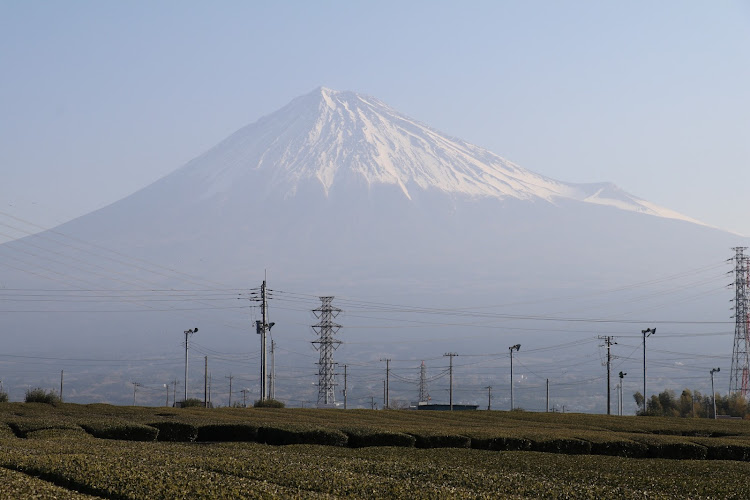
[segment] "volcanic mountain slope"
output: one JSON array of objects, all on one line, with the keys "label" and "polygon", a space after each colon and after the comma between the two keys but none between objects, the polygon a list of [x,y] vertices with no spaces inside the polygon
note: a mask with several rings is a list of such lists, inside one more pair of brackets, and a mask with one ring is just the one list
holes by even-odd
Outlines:
[{"label": "volcanic mountain slope", "polygon": [[[562,286],[617,276],[638,276],[655,267],[677,268],[684,263],[724,254],[737,239],[726,233],[700,225],[690,218],[631,195],[608,183],[570,185],[529,171],[477,146],[443,135],[368,96],[319,88],[239,131],[173,173],[126,198],[62,226],[59,231],[134,257],[222,280],[250,282],[266,267],[308,288],[363,287],[377,283],[390,285],[410,283],[420,289],[434,289],[434,282],[460,282],[486,288],[556,282]],[[35,243],[34,253],[44,260],[44,235],[10,243],[7,250]],[[51,267],[66,266],[68,248],[58,246]],[[128,274],[134,270],[125,268],[111,270]]]}]

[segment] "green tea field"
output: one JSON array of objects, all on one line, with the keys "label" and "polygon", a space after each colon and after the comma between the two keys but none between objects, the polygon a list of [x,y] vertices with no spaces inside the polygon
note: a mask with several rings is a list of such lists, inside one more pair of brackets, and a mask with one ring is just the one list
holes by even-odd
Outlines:
[{"label": "green tea field", "polygon": [[320,497],[397,498],[750,498],[750,422],[516,412],[455,412],[283,409],[189,409],[124,407],[96,405],[8,403],[0,405],[0,488],[3,498],[316,498]]}]

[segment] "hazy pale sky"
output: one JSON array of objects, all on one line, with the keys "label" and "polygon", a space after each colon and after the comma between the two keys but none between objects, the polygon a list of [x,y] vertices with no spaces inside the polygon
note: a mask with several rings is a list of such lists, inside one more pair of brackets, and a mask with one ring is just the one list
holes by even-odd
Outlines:
[{"label": "hazy pale sky", "polygon": [[633,194],[714,225],[750,235],[750,167],[750,3],[743,1],[518,1],[306,2],[78,1],[56,2],[0,0],[0,211],[49,226],[109,204],[171,172],[239,128],[319,86],[366,93],[439,130],[484,147],[531,170],[568,182],[611,181]]}]

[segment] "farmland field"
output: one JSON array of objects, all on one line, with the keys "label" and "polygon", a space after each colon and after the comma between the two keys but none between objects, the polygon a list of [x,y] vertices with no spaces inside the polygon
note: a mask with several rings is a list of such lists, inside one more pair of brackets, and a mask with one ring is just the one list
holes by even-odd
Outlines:
[{"label": "farmland field", "polygon": [[57,405],[0,403],[0,490],[5,498],[276,498],[280,497],[437,498],[545,497],[550,498],[750,498],[750,422],[514,412],[445,412],[273,409],[186,409],[117,407],[105,405]]}]

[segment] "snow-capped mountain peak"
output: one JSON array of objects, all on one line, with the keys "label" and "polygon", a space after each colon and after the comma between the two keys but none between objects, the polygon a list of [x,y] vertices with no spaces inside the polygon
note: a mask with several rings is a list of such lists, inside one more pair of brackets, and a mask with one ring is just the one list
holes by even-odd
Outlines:
[{"label": "snow-capped mountain peak", "polygon": [[283,108],[243,128],[185,167],[190,174],[199,178],[206,198],[222,194],[243,185],[243,178],[262,179],[264,191],[287,197],[294,196],[302,183],[317,182],[327,196],[333,188],[344,189],[351,181],[368,186],[389,185],[395,187],[411,200],[415,190],[434,190],[458,197],[557,201],[561,199],[571,199],[664,217],[698,222],[690,218],[632,196],[610,184],[572,184],[559,181],[529,171],[485,149],[446,135],[397,111],[376,98],[352,92],[319,87],[310,93],[296,98]]}]

